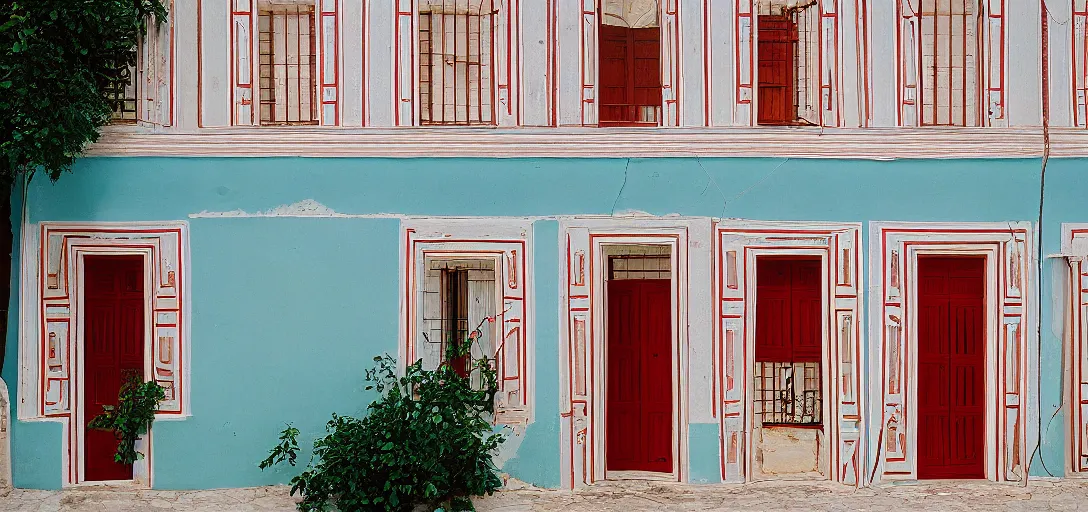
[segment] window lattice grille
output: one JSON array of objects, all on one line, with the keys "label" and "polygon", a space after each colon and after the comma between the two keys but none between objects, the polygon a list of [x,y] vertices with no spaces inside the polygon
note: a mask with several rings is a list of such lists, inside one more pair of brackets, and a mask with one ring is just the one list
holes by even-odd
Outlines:
[{"label": "window lattice grille", "polygon": [[317,55],[315,10],[313,5],[275,5],[263,7],[258,13],[259,51],[259,85],[260,125],[302,125],[318,123],[316,73]]},{"label": "window lattice grille", "polygon": [[665,254],[653,254],[633,255],[613,256],[609,258],[609,280],[646,279],[671,279],[671,256],[666,252]]},{"label": "window lattice grille", "polygon": [[419,76],[420,122],[426,125],[485,125],[494,123],[493,77],[492,58],[493,51],[492,30],[495,13],[490,0],[432,0],[421,7],[419,15]]},{"label": "window lattice grille", "polygon": [[920,0],[920,49],[922,73],[921,96],[921,124],[929,126],[978,126],[979,122],[978,23],[976,0]]},{"label": "window lattice grille", "polygon": [[822,411],[820,363],[816,362],[799,363],[781,362],[758,362],[755,364],[756,398],[755,407],[763,425],[820,425],[822,420]]},{"label": "window lattice grille", "polygon": [[[473,361],[495,357],[493,345],[497,338],[496,323],[485,321],[489,317],[494,318],[497,313],[495,260],[486,259],[452,259],[428,258],[425,262],[422,301],[423,327],[421,352],[424,368],[433,369],[444,361],[449,361],[456,370],[468,372]],[[452,355],[453,343],[463,343],[478,325],[483,335],[471,343],[469,356],[457,361]],[[481,384],[479,371],[472,371],[469,376],[474,386]]]},{"label": "window lattice grille", "polygon": [[115,73],[111,76],[102,89],[107,101],[111,108],[111,122],[118,123],[135,123],[138,119],[138,99],[135,66],[124,66],[116,69]]}]

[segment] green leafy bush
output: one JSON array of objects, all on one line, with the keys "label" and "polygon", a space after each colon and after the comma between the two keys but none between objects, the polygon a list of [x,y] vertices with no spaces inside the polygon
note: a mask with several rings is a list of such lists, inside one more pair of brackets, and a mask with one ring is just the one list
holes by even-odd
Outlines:
[{"label": "green leafy bush", "polygon": [[120,389],[118,406],[103,406],[104,412],[92,419],[88,428],[113,431],[119,443],[114,459],[118,463],[130,465],[144,456],[135,449],[135,444],[139,436],[146,434],[150,427],[159,403],[165,399],[165,390],[154,381],[143,382],[136,372],[129,372]]},{"label": "green leafy bush", "polygon": [[0,156],[0,181],[7,186],[21,173],[32,173],[40,167],[54,180],[67,170],[86,145],[98,139],[98,128],[109,122],[112,110],[103,90],[118,77],[118,71],[136,62],[138,41],[145,34],[149,17],[164,20],[167,14],[162,0],[9,0],[0,3]]},{"label": "green leafy bush", "polygon": [[[421,505],[444,510],[474,510],[469,496],[490,495],[501,487],[502,483],[491,457],[504,438],[493,430],[491,420],[497,386],[495,372],[487,358],[473,362],[468,376],[461,376],[447,361],[432,371],[423,369],[421,360],[408,366],[403,376],[397,377],[395,360],[387,355],[375,358],[375,367],[367,371],[368,389],[376,389],[381,396],[368,407],[368,415],[361,419],[334,414],[326,427],[327,434],[315,441],[313,458],[307,468],[292,480],[292,495],[298,491],[304,498],[298,506],[301,511],[325,511],[333,508],[343,511],[377,510],[406,511]],[[298,448],[296,440],[299,431],[290,426],[281,433],[280,442],[259,466],[264,469],[284,461],[293,465]],[[481,335],[478,328],[466,343],[455,344],[449,356],[451,362],[466,354],[471,343]]]}]

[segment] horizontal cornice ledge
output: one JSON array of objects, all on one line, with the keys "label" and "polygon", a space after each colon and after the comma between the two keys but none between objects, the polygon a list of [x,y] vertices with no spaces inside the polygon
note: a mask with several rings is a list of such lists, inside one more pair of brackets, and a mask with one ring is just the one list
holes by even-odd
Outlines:
[{"label": "horizontal cornice ledge", "polygon": [[[416,128],[234,127],[187,131],[126,126],[105,128],[99,141],[88,148],[87,156],[236,157],[383,157],[404,158],[437,157],[545,158],[704,157],[771,157],[859,159],[879,160],[921,158],[1037,158],[1043,156],[1044,136],[1040,127],[1004,128],[780,128],[776,127],[740,128],[599,129],[595,128]],[[1071,128],[1050,129],[1050,157],[1088,157],[1088,130]]]}]

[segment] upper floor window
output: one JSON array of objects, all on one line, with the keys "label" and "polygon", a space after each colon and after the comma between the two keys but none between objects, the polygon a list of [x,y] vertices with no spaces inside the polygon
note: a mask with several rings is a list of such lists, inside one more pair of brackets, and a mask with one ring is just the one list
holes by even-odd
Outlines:
[{"label": "upper floor window", "polygon": [[111,74],[100,79],[99,85],[111,109],[110,122],[116,124],[133,124],[138,122],[151,125],[170,126],[173,120],[172,88],[173,78],[173,60],[172,55],[173,29],[169,19],[159,22],[152,17],[147,20],[147,30],[138,41],[135,51],[135,61],[126,65],[120,65]]},{"label": "upper floor window", "polygon": [[921,126],[978,126],[980,122],[979,103],[980,94],[977,58],[979,52],[977,0],[920,0],[920,36],[919,41],[921,61],[920,116]]},{"label": "upper floor window", "polygon": [[261,125],[295,125],[318,124],[317,83],[317,40],[315,8],[313,4],[265,4],[261,3],[258,12],[259,86],[259,120]]},{"label": "upper floor window", "polygon": [[420,123],[426,125],[495,125],[495,92],[493,31],[496,11],[492,0],[421,0],[419,5],[418,30],[419,65],[419,109]]},{"label": "upper floor window", "polygon": [[231,0],[230,52],[231,96],[232,110],[230,123],[234,125],[335,125],[339,123],[340,98],[338,46],[341,14],[336,0]]},{"label": "upper floor window", "polygon": [[138,108],[138,98],[136,74],[136,69],[134,65],[118,67],[114,72],[105,82],[102,89],[111,108],[111,123],[136,123],[139,117]]},{"label": "upper floor window", "polygon": [[812,125],[833,127],[842,125],[842,107],[844,99],[839,82],[842,75],[840,64],[840,0],[736,0],[732,20],[734,28],[733,32],[735,85],[735,123],[742,125]]},{"label": "upper floor window", "polygon": [[776,125],[820,125],[820,12],[816,0],[803,2],[780,0],[764,0],[757,5],[758,101],[757,124]]},{"label": "upper floor window", "polygon": [[897,0],[898,17],[897,31],[899,64],[898,79],[899,123],[904,126],[1007,126],[1006,105],[1006,1],[980,2],[976,0]]},{"label": "upper floor window", "polygon": [[603,0],[598,30],[599,50],[599,101],[598,121],[600,126],[658,126],[661,122],[662,104],[661,55],[661,33],[658,0]]}]

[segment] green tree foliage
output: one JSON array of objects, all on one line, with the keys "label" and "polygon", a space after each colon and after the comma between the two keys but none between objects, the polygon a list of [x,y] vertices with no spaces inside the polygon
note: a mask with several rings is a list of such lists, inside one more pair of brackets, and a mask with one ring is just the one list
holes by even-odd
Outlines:
[{"label": "green tree foliage", "polygon": [[146,33],[147,23],[153,19],[161,22],[168,15],[161,0],[7,0],[0,3],[0,125],[0,153],[4,157],[0,169],[0,180],[9,185],[21,172],[31,175],[39,169],[55,180],[67,170],[86,145],[97,140],[99,128],[109,121],[112,110],[104,95],[104,88],[117,77],[118,71],[136,62],[138,41]]},{"label": "green tree foliage", "polygon": [[[397,375],[395,360],[388,356],[375,357],[375,368],[367,371],[368,389],[376,389],[381,396],[369,406],[367,416],[361,419],[334,414],[326,427],[327,433],[314,442],[314,456],[307,468],[292,480],[292,494],[299,492],[304,497],[297,507],[302,511],[411,511],[424,504],[430,510],[474,510],[470,497],[493,493],[503,485],[491,457],[505,437],[495,432],[490,421],[498,387],[492,361],[485,358],[473,361],[468,377],[458,373],[449,362],[468,354],[469,347],[481,334],[478,327],[466,342],[456,344],[450,349],[449,360],[432,371],[423,369],[420,361],[406,367],[402,376]],[[298,448],[296,440],[299,431],[288,425],[268,457],[258,465],[264,469],[285,461],[293,466]]]}]

